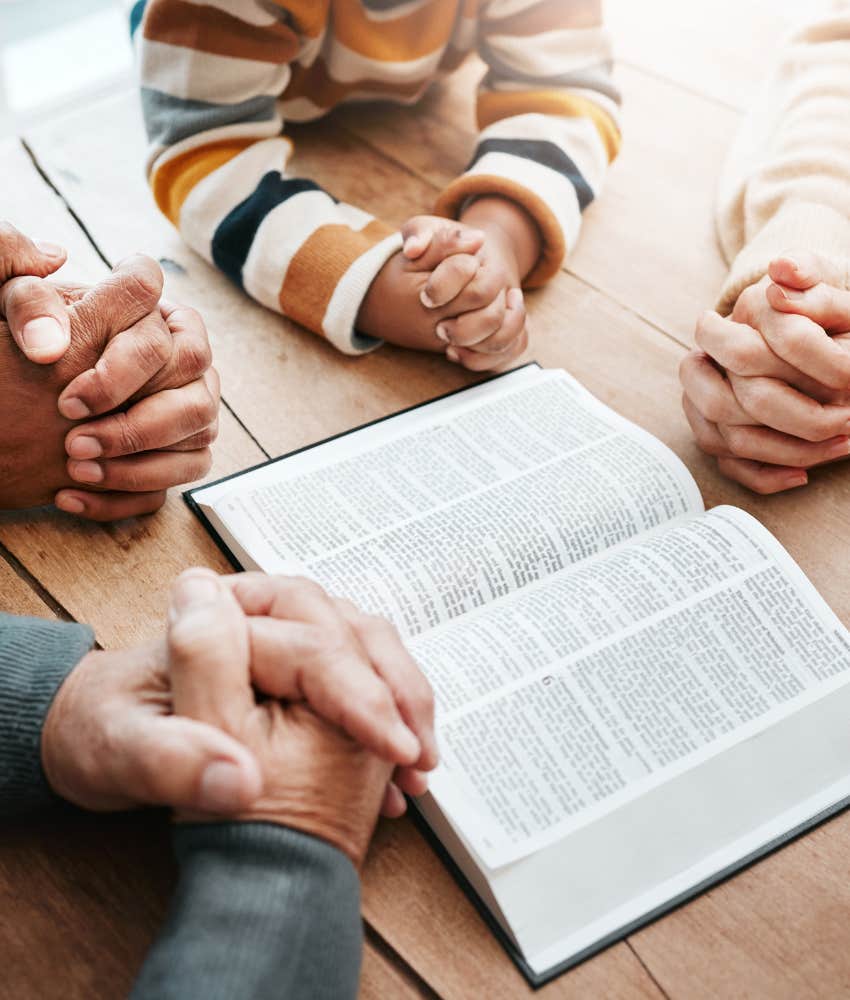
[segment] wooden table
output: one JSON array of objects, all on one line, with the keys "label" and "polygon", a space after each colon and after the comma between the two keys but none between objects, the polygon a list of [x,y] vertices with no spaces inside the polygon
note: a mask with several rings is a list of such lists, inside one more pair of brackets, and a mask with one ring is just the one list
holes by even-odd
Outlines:
[{"label": "wooden table", "polygon": [[[712,304],[724,272],[714,239],[711,209],[715,182],[726,149],[794,3],[733,0],[686,4],[672,0],[618,0],[608,5],[621,56],[618,74],[625,96],[625,144],[602,198],[587,211],[583,240],[562,274],[531,301],[536,357],[545,365],[565,367],[608,403],[667,442],[694,471],[709,506],[727,501],[747,507],[781,538],[843,620],[850,625],[850,468],[818,473],[805,491],[762,500],[724,482],[694,446],[680,408],[676,370],[700,310]],[[471,379],[444,361],[387,348],[360,360],[349,359],[250,302],[188,250],[154,211],[142,178],[143,140],[135,93],[120,93],[0,147],[0,214],[37,236],[63,242],[71,251],[73,277],[96,281],[113,262],[138,249],[160,259],[168,275],[169,297],[200,306],[211,328],[225,399],[213,477],[225,474],[460,386]],[[835,997],[850,994],[850,818],[842,816],[542,989],[542,997],[599,998]],[[173,882],[166,817],[158,814],[98,818],[74,814],[6,827],[0,836],[0,996],[111,998],[125,993],[163,917]],[[225,569],[224,560],[175,493],[159,516],[108,527],[86,526],[52,512],[0,517],[0,608],[90,622],[105,647],[135,642],[160,631],[168,582],[191,563]],[[362,984],[363,997],[524,997],[529,991],[469,903],[407,820],[381,825],[365,871],[363,901],[367,943]],[[353,108],[334,122],[297,129],[295,169],[396,224],[432,203],[437,189],[462,168],[474,143],[470,94],[480,67],[470,63],[415,111]]]}]

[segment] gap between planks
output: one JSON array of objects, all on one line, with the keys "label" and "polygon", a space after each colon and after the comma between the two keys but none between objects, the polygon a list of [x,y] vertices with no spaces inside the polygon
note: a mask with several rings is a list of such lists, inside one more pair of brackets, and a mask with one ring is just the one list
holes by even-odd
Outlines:
[{"label": "gap between planks", "polygon": [[[417,993],[427,1000],[439,1000],[439,996],[419,974],[379,933],[374,927],[364,921],[365,937],[367,943],[382,956]],[[45,184],[58,198],[72,219],[103,263],[111,269],[113,264],[99,246],[86,224],[72,207],[39,161],[35,152],[25,140],[21,139],[21,144],[36,171]],[[67,610],[7,548],[0,543],[0,554],[14,572],[61,620],[68,621],[76,620]],[[270,453],[264,448],[228,402],[222,397],[221,404],[234,418],[237,423],[267,459],[271,457]]]},{"label": "gap between planks", "polygon": [[7,547],[0,542],[0,556],[21,581],[60,619],[66,622],[75,622],[76,620],[68,611],[53,595]]}]

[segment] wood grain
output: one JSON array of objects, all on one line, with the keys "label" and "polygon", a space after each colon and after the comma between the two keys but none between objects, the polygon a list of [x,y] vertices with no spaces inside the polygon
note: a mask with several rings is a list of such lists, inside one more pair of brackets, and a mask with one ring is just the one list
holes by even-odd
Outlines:
[{"label": "wood grain", "polygon": [[[610,0],[624,60],[617,73],[625,95],[625,146],[601,198],[587,213],[582,241],[557,280],[530,299],[537,358],[546,365],[566,367],[599,397],[670,444],[696,476],[708,506],[731,501],[752,512],[778,535],[845,623],[850,623],[848,575],[850,478],[845,467],[818,473],[803,492],[762,500],[724,481],[695,447],[680,408],[676,369],[699,311],[711,304],[725,272],[713,236],[712,205],[717,171],[792,4],[724,0],[718,5]],[[470,377],[440,360],[389,349],[359,360],[343,358],[316,338],[253,304],[188,249],[154,210],[142,179],[143,141],[135,94],[125,93],[37,129],[28,138],[39,163],[111,261],[140,249],[164,261],[173,298],[204,305],[229,403],[252,437],[269,453],[280,453],[464,384]],[[846,925],[850,820],[840,818],[563,977],[541,992],[551,997],[838,997],[850,992]],[[471,906],[409,821],[381,825],[364,873],[364,914],[383,947],[365,957],[363,996],[417,996],[416,981],[391,956],[396,953],[437,995],[457,998],[527,996],[529,991]],[[51,514],[0,521],[0,538],[63,606],[94,623],[106,643],[125,641],[159,627],[165,582],[187,560],[219,565],[218,555],[175,497],[160,518],[110,529],[82,529]],[[470,60],[447,86],[435,87],[416,112],[375,106],[353,108],[325,123],[296,130],[296,169],[395,223],[431,204],[438,189],[463,166],[475,142],[470,96],[482,67]],[[68,223],[70,216],[15,150],[0,149],[0,167],[13,163],[15,184],[28,198],[6,196],[13,215],[44,238],[64,234],[95,274],[98,258]],[[88,915],[85,882],[73,882],[89,862],[67,861],[69,885],[46,859],[54,845],[36,841],[32,886],[61,900],[60,927]],[[157,894],[142,898],[142,916],[110,971],[118,984],[127,982],[161,914]],[[259,449],[233,419],[219,446],[219,471],[255,462]],[[91,966],[46,937],[43,951],[75,966],[70,987],[83,991]],[[26,907],[16,911],[31,943],[46,933],[43,916]],[[91,959],[110,932],[92,933]],[[137,857],[132,856],[126,876],[135,887]],[[27,848],[24,836],[10,846],[15,856]],[[340,169],[341,150],[357,170]],[[118,861],[103,878],[125,870]]]}]

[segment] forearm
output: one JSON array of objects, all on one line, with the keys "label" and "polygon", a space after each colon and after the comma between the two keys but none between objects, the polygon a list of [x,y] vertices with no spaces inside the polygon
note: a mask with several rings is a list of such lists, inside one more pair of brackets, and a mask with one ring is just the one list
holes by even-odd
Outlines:
[{"label": "forearm", "polygon": [[480,54],[490,68],[478,92],[477,113],[481,136],[468,169],[440,195],[437,212],[453,217],[465,216],[469,199],[498,197],[513,202],[535,221],[540,243],[539,255],[523,279],[527,286],[541,285],[555,274],[577,242],[583,211],[600,192],[609,163],[619,151],[620,135],[618,120],[619,93],[611,78],[611,49],[598,4],[580,4],[556,0],[531,0],[514,5],[508,16],[484,10]]},{"label": "forearm", "polygon": [[66,677],[93,645],[93,635],[90,629],[74,624],[0,615],[0,814],[8,815],[49,804],[54,798],[44,775],[41,762],[41,734],[47,713],[59,688]]},{"label": "forearm", "polygon": [[187,997],[256,1000],[286,997],[309,997],[313,1000],[343,1000],[357,995],[362,945],[358,875],[347,857],[329,844],[291,829],[262,823],[185,825],[175,830],[175,846],[180,868],[180,878],[167,923],[147,959],[132,994],[133,1000],[183,1000]]},{"label": "forearm", "polygon": [[150,0],[138,35],[143,108],[150,146],[147,175],[156,203],[194,250],[217,267],[256,301],[317,333],[345,353],[359,354],[378,346],[378,341],[358,333],[356,316],[371,282],[401,243],[393,229],[356,207],[341,203],[309,178],[289,176],[286,171],[293,144],[281,134],[284,126],[277,100],[290,77],[289,64],[304,41],[256,0],[237,6],[242,17],[205,6]]},{"label": "forearm", "polygon": [[742,290],[765,276],[771,259],[792,249],[813,251],[838,263],[846,271],[850,288],[850,137],[850,3],[844,3],[841,12],[833,12],[797,32],[787,43],[761,96],[743,124],[728,157],[719,186],[717,218],[719,241],[730,268],[717,307],[723,315],[730,312]]}]

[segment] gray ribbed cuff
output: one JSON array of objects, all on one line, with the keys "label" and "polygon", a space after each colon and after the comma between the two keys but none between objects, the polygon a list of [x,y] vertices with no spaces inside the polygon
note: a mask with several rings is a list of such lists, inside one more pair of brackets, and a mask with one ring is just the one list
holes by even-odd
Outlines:
[{"label": "gray ribbed cuff", "polygon": [[55,800],[41,766],[40,740],[45,719],[57,691],[66,677],[93,645],[94,636],[90,628],[80,625],[0,614],[0,816],[41,807]]},{"label": "gray ribbed cuff", "polygon": [[133,1000],[233,1000],[261,1000],[284,997],[317,1000],[356,1000],[362,947],[358,874],[344,853],[318,839],[294,830],[264,822],[178,825],[173,836],[181,874],[166,925],[148,957],[132,993]]}]

